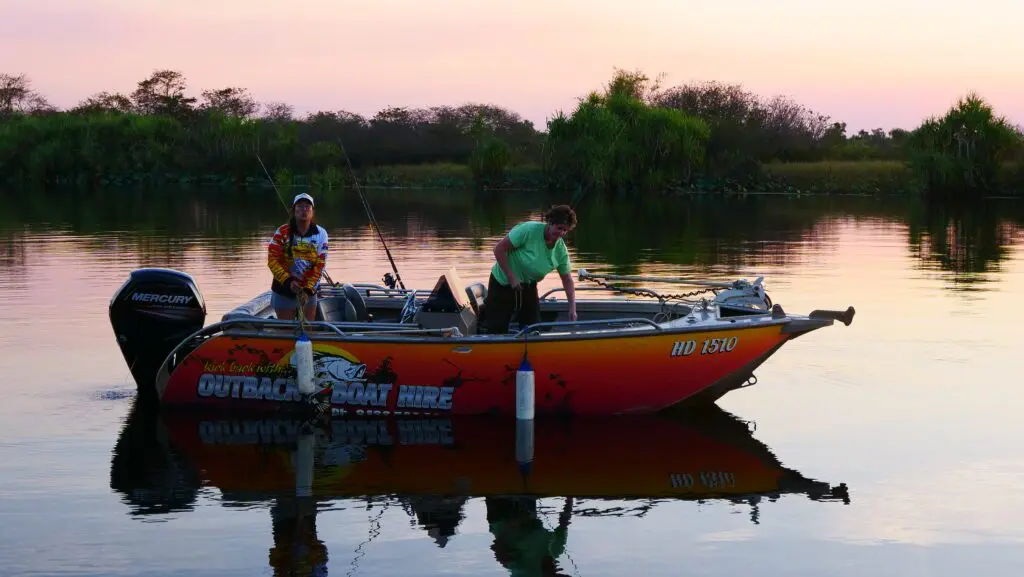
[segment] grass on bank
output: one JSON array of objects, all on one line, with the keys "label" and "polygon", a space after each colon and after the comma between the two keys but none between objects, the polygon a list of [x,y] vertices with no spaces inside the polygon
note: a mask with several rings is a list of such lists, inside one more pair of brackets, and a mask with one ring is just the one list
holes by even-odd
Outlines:
[{"label": "grass on bank", "polygon": [[[784,181],[803,193],[904,194],[921,194],[925,186],[905,162],[893,160],[861,160],[857,161],[829,161],[782,163],[771,163],[764,166],[766,172],[770,177]],[[1024,196],[1024,164],[1017,162],[1005,162],[999,174],[998,188],[1005,196]]]},{"label": "grass on bank", "polygon": [[[763,165],[762,183],[753,185],[711,181],[679,193],[750,193],[895,195],[914,196],[922,194],[923,186],[910,168],[900,161],[878,160],[776,162]],[[391,189],[468,189],[474,187],[473,175],[468,165],[455,163],[433,163],[428,164],[375,166],[358,171],[359,183],[366,188]],[[325,170],[309,174],[295,173],[285,168],[271,171],[278,187],[309,188],[315,190],[335,190],[351,187],[352,175],[347,166],[338,167],[330,166]],[[503,181],[487,187],[492,190],[544,190],[548,181],[539,165],[520,165],[509,168]],[[240,181],[230,176],[212,175],[202,178],[168,179],[183,186],[208,186],[219,187],[268,185],[264,174],[254,174]],[[999,180],[1000,196],[1024,197],[1024,163],[1012,162],[1003,165]],[[105,184],[116,185],[116,180]]]},{"label": "grass on bank", "polygon": [[818,161],[814,162],[770,163],[764,166],[765,172],[771,180],[777,179],[785,182],[802,193],[897,194],[912,194],[920,191],[920,186],[910,168],[900,161],[890,160],[864,160],[860,161]]},{"label": "grass on bank", "polygon": [[[844,194],[915,195],[921,192],[921,184],[912,171],[904,162],[893,160],[853,160],[849,161],[829,160],[812,162],[768,163],[763,168],[770,186],[749,188],[744,192],[785,192],[807,194]],[[381,166],[368,168],[361,174],[360,184],[365,187],[390,188],[469,188],[473,186],[473,178],[469,166],[453,163]],[[510,167],[505,183],[495,189],[542,189],[546,185],[541,167],[531,165]],[[1024,191],[1024,165],[1007,162],[1002,173],[1003,190],[1009,195],[1021,196]],[[294,185],[301,186],[313,184],[308,176],[292,179]]]}]

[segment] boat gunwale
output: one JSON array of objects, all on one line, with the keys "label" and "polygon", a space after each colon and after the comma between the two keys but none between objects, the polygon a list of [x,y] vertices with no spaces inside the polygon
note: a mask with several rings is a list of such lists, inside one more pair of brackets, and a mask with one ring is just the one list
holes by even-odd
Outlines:
[{"label": "boat gunwale", "polygon": [[[331,325],[335,332],[306,333],[313,342],[358,342],[388,344],[414,344],[433,345],[442,344],[465,345],[492,345],[586,342],[600,340],[668,336],[707,332],[737,331],[777,326],[783,328],[797,319],[789,317],[778,319],[765,318],[761,316],[742,323],[733,320],[657,329],[650,327],[626,327],[614,329],[594,329],[570,332],[555,332],[526,335],[506,334],[499,335],[481,334],[454,336],[439,336],[431,333],[450,331],[454,328],[436,329],[411,329],[407,331],[389,331],[341,332],[333,323],[319,322]],[[236,328],[220,330],[220,322],[205,328],[216,329],[210,339],[221,337],[271,339],[295,339],[295,331],[291,327],[299,328],[290,321],[277,321],[283,323],[278,330]],[[235,325],[251,325],[264,323],[270,319],[236,319],[226,322]],[[202,331],[183,340],[182,344],[200,335]],[[617,322],[614,318],[608,322]],[[832,323],[824,322],[820,326]]]}]

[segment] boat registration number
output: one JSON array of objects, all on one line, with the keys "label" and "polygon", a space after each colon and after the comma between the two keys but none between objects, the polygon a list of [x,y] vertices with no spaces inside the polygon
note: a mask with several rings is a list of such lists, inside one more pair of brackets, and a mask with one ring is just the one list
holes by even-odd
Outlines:
[{"label": "boat registration number", "polygon": [[699,350],[699,355],[705,355],[731,352],[736,346],[738,342],[738,337],[734,336],[728,337],[705,339],[698,345],[698,341],[694,340],[674,341],[671,351],[670,356],[675,357],[684,356],[688,356]]}]

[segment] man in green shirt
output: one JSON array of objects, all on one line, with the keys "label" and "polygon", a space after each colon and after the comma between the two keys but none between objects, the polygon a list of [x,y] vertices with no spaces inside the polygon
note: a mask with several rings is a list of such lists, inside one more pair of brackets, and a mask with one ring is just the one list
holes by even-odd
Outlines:
[{"label": "man in green shirt", "polygon": [[569,306],[569,319],[577,320],[574,285],[571,273],[570,259],[563,237],[577,226],[576,214],[568,205],[556,205],[546,213],[544,222],[529,221],[518,224],[495,246],[494,253],[496,261],[492,268],[484,308],[484,324],[488,332],[494,334],[506,333],[514,311],[518,309],[517,320],[521,328],[540,321],[537,283],[553,270],[557,270],[565,290]]}]

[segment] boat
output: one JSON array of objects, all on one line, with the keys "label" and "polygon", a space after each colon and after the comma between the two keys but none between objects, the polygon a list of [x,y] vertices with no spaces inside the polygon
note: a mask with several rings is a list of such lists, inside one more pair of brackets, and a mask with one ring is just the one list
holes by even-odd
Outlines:
[{"label": "boat", "polygon": [[[231,411],[319,410],[338,415],[400,416],[565,414],[580,415],[620,415],[647,414],[715,402],[727,393],[757,383],[753,371],[789,341],[839,321],[848,326],[856,311],[815,310],[803,315],[787,312],[767,294],[763,277],[725,281],[591,273],[584,269],[577,270],[577,319],[570,321],[563,288],[540,294],[541,321],[521,328],[513,323],[507,333],[489,334],[480,328],[487,288],[480,282],[464,284],[454,267],[443,272],[431,289],[407,289],[388,273],[377,283],[340,283],[327,276],[319,288],[316,320],[298,322],[275,319],[269,290],[225,313],[219,321],[206,326],[206,304],[194,279],[186,272],[163,268],[135,269],[111,298],[109,315],[116,339],[141,395],[152,396],[163,406],[218,408]],[[312,345],[310,383],[298,379],[297,343],[306,337]],[[650,287],[665,284],[694,290],[672,293]]]}]

